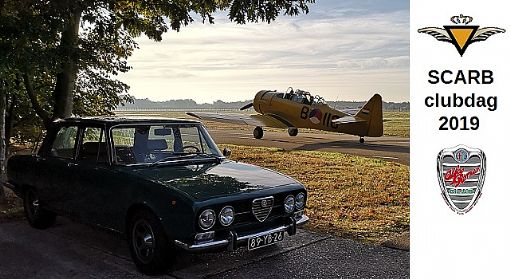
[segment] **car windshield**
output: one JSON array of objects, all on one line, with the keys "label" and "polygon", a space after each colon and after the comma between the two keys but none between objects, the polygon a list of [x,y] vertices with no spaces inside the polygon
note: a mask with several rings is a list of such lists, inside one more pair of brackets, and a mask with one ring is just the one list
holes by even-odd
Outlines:
[{"label": "car windshield", "polygon": [[144,125],[121,126],[117,126],[111,129],[111,136],[114,148],[114,161],[118,164],[126,165],[135,164],[149,164],[170,162],[187,158],[208,157],[212,157],[216,158],[222,156],[212,139],[202,125],[198,124],[142,124]]}]

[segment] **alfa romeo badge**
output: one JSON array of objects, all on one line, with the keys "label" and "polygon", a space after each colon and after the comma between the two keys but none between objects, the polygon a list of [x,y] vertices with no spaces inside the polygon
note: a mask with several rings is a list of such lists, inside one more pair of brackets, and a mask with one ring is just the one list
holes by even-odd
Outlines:
[{"label": "alfa romeo badge", "polygon": [[484,152],[476,148],[471,148],[464,145],[459,145],[455,147],[443,149],[439,154],[437,160],[437,164],[438,178],[443,198],[450,208],[455,212],[461,215],[467,213],[475,206],[481,195],[485,177],[486,169],[486,160]]}]

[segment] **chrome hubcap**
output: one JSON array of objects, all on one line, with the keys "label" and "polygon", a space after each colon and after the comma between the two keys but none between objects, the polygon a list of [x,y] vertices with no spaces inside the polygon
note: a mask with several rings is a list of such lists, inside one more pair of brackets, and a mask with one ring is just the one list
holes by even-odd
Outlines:
[{"label": "chrome hubcap", "polygon": [[154,234],[152,228],[148,222],[144,220],[138,220],[135,224],[133,228],[132,235],[132,239],[133,245],[137,258],[144,263],[149,263],[152,259],[154,254],[155,240]]}]

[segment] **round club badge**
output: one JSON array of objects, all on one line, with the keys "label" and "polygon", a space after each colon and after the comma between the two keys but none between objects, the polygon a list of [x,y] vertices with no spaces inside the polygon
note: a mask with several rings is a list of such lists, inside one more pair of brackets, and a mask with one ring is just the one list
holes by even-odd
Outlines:
[{"label": "round club badge", "polygon": [[467,150],[463,148],[460,148],[454,152],[454,158],[457,162],[462,164],[466,162],[469,158],[469,154]]}]

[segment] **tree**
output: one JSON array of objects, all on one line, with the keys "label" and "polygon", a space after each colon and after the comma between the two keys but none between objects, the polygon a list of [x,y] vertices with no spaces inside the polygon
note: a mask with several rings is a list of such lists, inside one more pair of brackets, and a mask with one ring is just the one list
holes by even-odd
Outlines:
[{"label": "tree", "polygon": [[197,15],[203,21],[214,22],[213,12],[228,11],[229,19],[240,24],[259,21],[271,22],[281,13],[293,16],[309,10],[307,4],[315,0],[192,0],[185,1],[149,0],[136,1],[129,0],[66,0],[52,1],[4,0],[4,10],[8,10],[11,20],[6,22],[6,32],[15,47],[9,58],[19,73],[33,108],[47,126],[52,119],[68,117],[74,112],[80,114],[87,112],[87,106],[106,108],[100,112],[108,112],[119,103],[130,101],[127,91],[129,87],[125,84],[112,78],[120,72],[127,72],[130,68],[127,64],[127,59],[137,47],[134,38],[143,34],[156,41],[161,41],[163,33],[169,30],[177,30],[193,21],[193,15]]},{"label": "tree", "polygon": [[[14,109],[8,113],[9,119],[29,119],[32,112],[15,109],[26,107],[26,101],[47,128],[53,119],[69,117],[73,113],[80,115],[109,114],[118,104],[131,101],[131,97],[127,94],[129,86],[115,79],[118,74],[129,71],[127,60],[137,47],[135,38],[143,34],[156,41],[162,40],[162,34],[170,30],[176,31],[194,21],[194,16],[205,22],[214,23],[213,13],[221,11],[227,12],[230,20],[239,24],[261,21],[269,23],[282,13],[292,16],[308,12],[308,4],[315,0],[121,0],[0,0],[0,79],[10,88],[20,89],[25,96],[6,91],[7,106]],[[7,121],[7,134],[11,134],[12,121]]]},{"label": "tree", "polygon": [[[6,104],[5,105],[6,97],[5,83],[3,77],[3,73],[4,65],[0,64],[1,68],[0,69],[0,203],[4,201],[5,196],[4,189],[5,165],[6,155],[6,149],[5,128]],[[0,18],[2,18],[3,12],[4,3],[2,0],[0,3]]]}]

